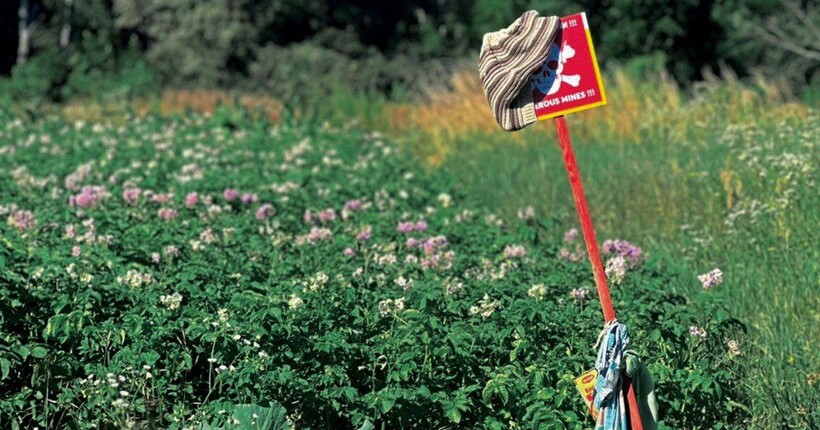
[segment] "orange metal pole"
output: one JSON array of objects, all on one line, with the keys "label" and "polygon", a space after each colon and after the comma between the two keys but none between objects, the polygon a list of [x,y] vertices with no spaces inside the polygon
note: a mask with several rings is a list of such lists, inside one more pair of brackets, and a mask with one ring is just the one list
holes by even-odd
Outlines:
[{"label": "orange metal pole", "polygon": [[[554,120],[564,161],[581,225],[583,235],[594,277],[605,321],[609,323],[616,318],[602,263],[588,206],[586,200],[566,121],[563,116],[557,116]],[[643,430],[633,385],[627,381],[627,398],[630,414],[631,430]]]}]

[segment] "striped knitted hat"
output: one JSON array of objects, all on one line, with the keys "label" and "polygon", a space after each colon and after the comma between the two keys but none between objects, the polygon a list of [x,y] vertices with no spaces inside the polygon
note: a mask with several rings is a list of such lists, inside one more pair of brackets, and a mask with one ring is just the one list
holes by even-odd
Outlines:
[{"label": "striped knitted hat", "polygon": [[479,60],[479,71],[485,94],[496,119],[503,129],[509,131],[519,130],[537,120],[532,97],[532,86],[529,75],[542,65],[556,36],[560,30],[560,20],[557,16],[541,17],[535,10],[527,11],[507,28],[484,35]]}]

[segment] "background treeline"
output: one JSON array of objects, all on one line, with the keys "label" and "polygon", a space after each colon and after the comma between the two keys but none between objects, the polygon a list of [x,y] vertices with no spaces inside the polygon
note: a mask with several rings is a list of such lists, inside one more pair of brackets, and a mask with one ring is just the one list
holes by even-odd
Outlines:
[{"label": "background treeline", "polygon": [[336,87],[393,94],[412,89],[425,80],[442,80],[454,62],[475,61],[483,33],[504,27],[527,8],[560,15],[587,10],[601,61],[607,66],[628,62],[633,67],[665,68],[683,85],[727,66],[743,77],[758,71],[768,77],[786,80],[799,90],[814,82],[820,62],[820,16],[813,0],[593,0],[571,1],[545,0],[425,0],[392,1],[286,0],[264,1],[240,0],[3,0],[0,11],[0,73],[14,78],[0,81],[0,90],[8,97],[59,101],[69,97],[122,91],[140,93],[162,87],[226,88],[266,92],[282,100],[328,93]]}]

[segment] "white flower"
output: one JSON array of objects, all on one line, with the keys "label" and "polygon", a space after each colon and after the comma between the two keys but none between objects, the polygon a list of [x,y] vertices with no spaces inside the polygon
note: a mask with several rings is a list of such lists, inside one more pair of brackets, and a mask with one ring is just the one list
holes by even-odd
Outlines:
[{"label": "white flower", "polygon": [[412,288],[415,282],[411,279],[406,279],[402,276],[401,276],[393,281],[398,286],[402,288],[406,291]]},{"label": "white flower", "polygon": [[547,287],[542,284],[538,284],[532,286],[528,291],[528,295],[533,298],[540,301],[545,298],[547,291]]},{"label": "white flower", "polygon": [[384,317],[390,315],[391,313],[400,311],[405,308],[405,298],[394,299],[389,299],[383,300],[379,302],[378,307],[380,316]]},{"label": "white flower", "polygon": [[621,256],[616,256],[608,260],[606,264],[605,273],[607,278],[613,285],[617,285],[621,284],[626,274],[627,268],[626,260]]},{"label": "white flower", "polygon": [[296,309],[300,307],[303,303],[303,300],[294,294],[293,293],[288,301],[288,305],[290,309]]},{"label": "white flower", "polygon": [[483,298],[479,302],[477,306],[472,306],[469,311],[471,315],[479,314],[485,318],[489,317],[497,308],[501,303],[497,300],[491,300],[488,294],[485,294]]},{"label": "white flower", "polygon": [[160,296],[160,300],[163,305],[167,306],[169,310],[175,310],[179,308],[181,304],[183,297],[178,293],[176,292],[170,295],[164,295]]},{"label": "white flower", "polygon": [[151,283],[153,279],[151,275],[147,273],[142,273],[134,269],[129,269],[124,277],[117,277],[117,281],[118,283],[130,286],[134,288],[138,288]]},{"label": "white flower", "polygon": [[519,209],[517,213],[518,218],[521,220],[526,220],[533,219],[535,216],[535,211],[533,207],[532,206],[528,206],[525,208]]},{"label": "white flower", "polygon": [[311,292],[315,292],[321,289],[327,285],[330,279],[324,272],[319,272],[302,282],[303,287]]},{"label": "white flower", "polygon": [[442,193],[438,195],[437,199],[441,206],[446,208],[450,206],[452,202],[452,198],[449,194],[445,193]]},{"label": "white flower", "polygon": [[741,354],[741,353],[738,340],[729,340],[725,343],[727,344],[729,356],[734,357],[735,357]]}]

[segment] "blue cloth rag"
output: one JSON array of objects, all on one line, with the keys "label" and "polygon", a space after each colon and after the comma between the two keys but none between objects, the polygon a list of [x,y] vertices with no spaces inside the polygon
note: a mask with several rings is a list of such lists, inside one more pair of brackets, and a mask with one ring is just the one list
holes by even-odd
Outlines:
[{"label": "blue cloth rag", "polygon": [[625,369],[625,359],[629,343],[629,338],[626,326],[615,321],[611,321],[604,329],[599,338],[599,345],[598,356],[596,360],[596,369],[598,373],[593,401],[593,405],[598,411],[598,415],[595,430],[628,430],[627,402],[624,391],[622,374]]}]

